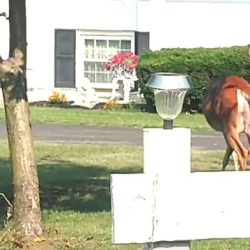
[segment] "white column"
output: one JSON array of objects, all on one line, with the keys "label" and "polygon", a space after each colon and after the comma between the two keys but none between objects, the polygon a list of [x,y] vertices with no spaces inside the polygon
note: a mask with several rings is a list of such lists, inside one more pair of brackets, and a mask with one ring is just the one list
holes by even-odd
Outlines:
[{"label": "white column", "polygon": [[144,158],[144,173],[151,175],[159,175],[164,176],[177,175],[190,174],[191,168],[191,133],[190,129],[184,128],[165,129],[157,128],[148,128],[143,130]]},{"label": "white column", "polygon": [[[144,174],[154,177],[157,183],[159,175],[162,180],[168,180],[176,177],[177,181],[180,176],[191,174],[191,133],[190,129],[182,128],[167,129],[155,128],[151,128],[147,129],[144,129]],[[179,242],[163,242],[154,242],[145,244],[144,250],[189,250],[191,249],[189,241]],[[157,224],[157,220],[154,215],[155,209],[153,209],[153,229]],[[156,204],[158,198],[156,193],[153,194]],[[154,232],[152,235],[152,241],[154,238]]]}]

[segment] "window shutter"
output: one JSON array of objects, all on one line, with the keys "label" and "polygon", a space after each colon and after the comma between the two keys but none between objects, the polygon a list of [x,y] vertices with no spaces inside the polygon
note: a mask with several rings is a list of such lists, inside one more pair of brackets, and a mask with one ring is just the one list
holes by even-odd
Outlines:
[{"label": "window shutter", "polygon": [[75,88],[75,30],[55,30],[55,87]]},{"label": "window shutter", "polygon": [[145,52],[150,50],[149,47],[149,43],[150,33],[148,32],[135,32],[135,53],[141,55]]}]

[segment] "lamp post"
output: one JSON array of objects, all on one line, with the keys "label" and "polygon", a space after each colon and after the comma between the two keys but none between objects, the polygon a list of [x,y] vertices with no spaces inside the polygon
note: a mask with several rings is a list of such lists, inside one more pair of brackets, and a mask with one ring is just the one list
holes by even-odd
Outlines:
[{"label": "lamp post", "polygon": [[[181,176],[190,174],[191,161],[190,157],[191,137],[190,129],[184,128],[173,128],[173,120],[181,113],[184,99],[187,92],[192,86],[191,80],[187,75],[172,73],[166,73],[160,72],[152,75],[149,79],[147,84],[153,90],[155,98],[155,103],[157,112],[163,120],[163,128],[152,128],[144,129],[144,173],[148,176],[152,176],[157,184],[161,181],[167,182],[171,179],[177,179]],[[152,213],[153,221],[151,240],[149,243],[144,245],[144,250],[149,250],[154,249],[161,250],[165,249],[178,250],[190,250],[190,241],[165,242],[163,237],[161,241],[156,242],[155,239],[159,240],[158,235],[164,227],[159,229],[158,225],[161,220],[161,211],[157,209],[158,205],[162,202],[168,203],[168,199],[162,200],[157,192],[153,194],[155,208]]]},{"label": "lamp post", "polygon": [[192,83],[189,77],[186,75],[174,73],[154,73],[149,79],[147,85],[152,88],[154,93],[155,99],[155,103],[157,112],[163,119],[163,129],[173,129],[173,121],[181,112],[183,104],[184,98],[188,90],[192,87]]},{"label": "lamp post", "polygon": [[[163,118],[164,122],[163,128],[144,128],[143,133],[144,155],[143,172],[135,181],[136,175],[130,176],[123,185],[120,178],[114,185],[114,178],[111,182],[112,197],[113,229],[113,241],[116,243],[144,243],[144,250],[191,250],[190,240],[182,237],[173,237],[181,224],[182,220],[186,221],[189,218],[182,218],[181,215],[189,201],[188,199],[183,199],[184,195],[185,185],[182,181],[190,175],[191,165],[191,130],[187,128],[173,128],[173,120],[180,114],[186,92],[192,87],[192,83],[188,76],[174,73],[156,73],[151,76],[148,82],[148,86],[154,90],[157,113]],[[175,193],[175,187],[172,183],[177,183],[178,186],[182,186],[179,193]],[[190,228],[186,228],[179,233],[188,232]],[[131,192],[128,189],[133,181]],[[174,203],[179,204],[172,209]],[[173,226],[170,230],[169,224]],[[119,189],[119,184],[122,189]]]}]

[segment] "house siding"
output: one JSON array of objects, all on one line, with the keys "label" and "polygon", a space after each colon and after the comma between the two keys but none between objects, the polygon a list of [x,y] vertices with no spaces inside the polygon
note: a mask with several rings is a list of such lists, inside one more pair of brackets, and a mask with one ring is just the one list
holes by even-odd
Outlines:
[{"label": "house siding", "polygon": [[[187,48],[200,47],[219,47],[239,45],[245,45],[250,43],[250,34],[248,31],[250,20],[250,4],[244,0],[240,1],[234,0],[234,3],[225,0],[222,2],[216,0],[206,1],[200,0],[190,1],[184,0],[180,1],[160,0],[73,0],[35,0],[26,0],[27,16],[27,39],[28,43],[27,66],[28,88],[53,89],[55,85],[55,29],[86,30],[108,30],[149,32],[150,36],[149,43],[149,49],[154,50],[158,50],[162,48],[170,48],[183,47]],[[8,57],[8,22],[0,18],[0,33],[1,41],[0,54],[4,57]],[[8,0],[0,0],[1,11],[6,11],[8,14]]]},{"label": "house siding", "polygon": [[[56,29],[63,29],[112,30],[134,30],[134,23],[126,22],[127,18],[131,18],[124,7],[123,1],[105,0],[88,0],[90,1],[74,0],[70,1],[66,0],[46,0],[40,1],[26,0],[27,10],[27,31],[28,49],[29,53],[27,59],[29,71],[27,72],[28,80],[28,86],[32,88],[48,88],[54,87],[54,33]],[[37,57],[39,52],[43,56],[38,58]],[[112,5],[112,8],[108,7]]]},{"label": "house siding", "polygon": [[[5,59],[6,58],[8,58],[9,50],[9,21],[5,18],[1,16],[0,19],[0,36],[1,40],[0,51],[0,56]],[[5,12],[8,16],[8,1],[4,0],[0,0],[0,13]]]},{"label": "house siding", "polygon": [[250,3],[234,3],[230,3],[202,1],[198,2],[176,1],[178,2],[172,1],[159,0],[157,5],[151,1],[143,12],[144,17],[142,19],[146,26],[146,21],[147,13],[157,13],[157,18],[151,18],[147,23],[150,34],[150,48],[154,50],[167,47],[167,48],[180,47],[190,48],[195,47],[221,47],[239,45],[247,45],[250,41],[250,33],[248,32],[250,20]]}]

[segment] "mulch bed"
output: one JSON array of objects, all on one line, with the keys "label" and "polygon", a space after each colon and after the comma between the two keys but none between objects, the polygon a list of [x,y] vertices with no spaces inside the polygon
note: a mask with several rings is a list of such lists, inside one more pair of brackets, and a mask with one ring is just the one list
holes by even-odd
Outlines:
[{"label": "mulch bed", "polygon": [[[47,101],[39,101],[30,103],[29,102],[29,106],[38,107],[48,107],[69,109],[73,109],[92,110],[102,110],[104,107],[106,103],[97,103],[93,108],[83,107],[85,106],[71,105],[75,102],[72,101],[63,103],[54,103],[54,104]],[[139,109],[143,112],[147,112],[151,113],[147,108],[145,104],[141,104],[141,103],[139,104],[133,104],[133,106],[138,108]],[[131,105],[127,104],[122,104],[122,109],[129,109]]]},{"label": "mulch bed", "polygon": [[[71,105],[75,102],[72,101],[63,103],[51,103],[47,101],[39,101],[35,102],[29,103],[29,106],[40,107],[54,107],[58,108],[73,109],[81,109],[90,110],[88,107],[86,107],[75,105]],[[105,103],[97,103],[91,110],[95,110],[102,109],[104,107]]]}]

